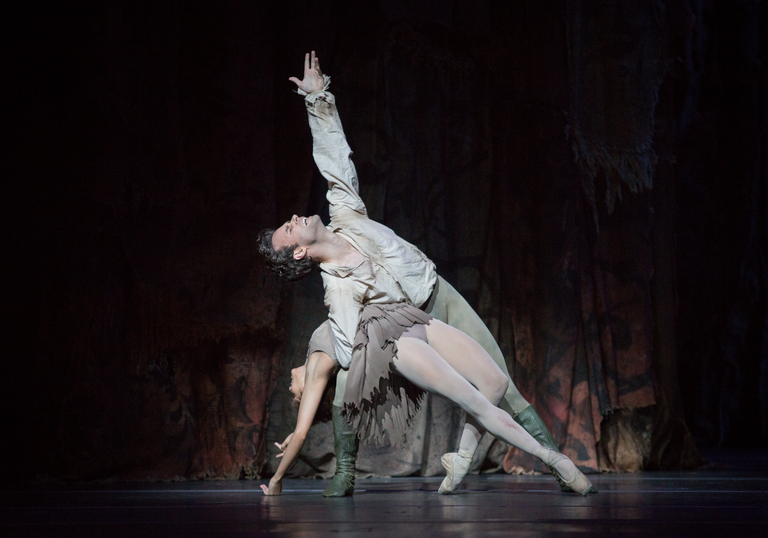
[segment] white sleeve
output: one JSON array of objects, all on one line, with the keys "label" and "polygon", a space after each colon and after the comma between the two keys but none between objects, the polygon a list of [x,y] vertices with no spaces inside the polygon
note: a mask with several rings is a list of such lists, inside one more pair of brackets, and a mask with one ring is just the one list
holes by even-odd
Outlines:
[{"label": "white sleeve", "polygon": [[326,287],[325,303],[329,310],[329,318],[334,338],[334,349],[338,363],[343,369],[348,369],[351,363],[353,345],[359,320],[361,305],[353,284],[342,281]]},{"label": "white sleeve", "polygon": [[330,214],[331,220],[348,212],[353,212],[360,216],[367,217],[367,211],[359,193],[359,184],[356,170],[351,158],[352,153],[345,136],[335,103],[335,97],[328,90],[324,89],[306,95],[305,100],[313,141],[313,156],[319,170],[328,182],[327,198],[330,204]]}]

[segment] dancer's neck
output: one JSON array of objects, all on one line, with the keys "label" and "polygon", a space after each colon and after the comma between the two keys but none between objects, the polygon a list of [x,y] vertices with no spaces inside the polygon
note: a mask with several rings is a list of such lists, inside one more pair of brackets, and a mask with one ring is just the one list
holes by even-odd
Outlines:
[{"label": "dancer's neck", "polygon": [[328,230],[319,241],[312,245],[310,254],[312,258],[321,263],[327,263],[343,267],[354,266],[358,265],[367,258],[341,236]]}]

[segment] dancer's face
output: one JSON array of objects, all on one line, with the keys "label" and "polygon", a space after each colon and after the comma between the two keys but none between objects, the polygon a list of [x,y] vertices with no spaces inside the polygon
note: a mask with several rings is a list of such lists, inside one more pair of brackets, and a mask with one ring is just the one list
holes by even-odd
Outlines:
[{"label": "dancer's face", "polygon": [[298,245],[297,250],[304,248],[313,244],[317,239],[319,230],[324,226],[319,216],[315,215],[308,217],[300,217],[294,214],[291,219],[275,230],[272,239],[272,245],[275,250],[279,250],[287,246]]},{"label": "dancer's face", "polygon": [[306,364],[298,367],[291,370],[291,382],[289,389],[294,395],[294,397],[297,402],[300,401],[303,393],[305,380],[306,370]]}]

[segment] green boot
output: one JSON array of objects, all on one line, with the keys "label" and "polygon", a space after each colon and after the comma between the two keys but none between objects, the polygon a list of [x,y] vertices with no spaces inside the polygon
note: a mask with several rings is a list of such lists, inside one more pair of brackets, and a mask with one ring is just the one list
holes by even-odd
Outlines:
[{"label": "green boot", "polygon": [[336,471],[331,483],[322,495],[326,497],[338,497],[349,496],[353,494],[355,482],[355,467],[359,446],[359,440],[354,429],[340,416],[341,408],[334,405],[332,411],[332,419],[334,434],[334,448],[336,456]]},{"label": "green boot", "polygon": [[[543,446],[556,452],[560,451],[554,439],[545,424],[531,404],[517,415],[513,415],[514,420],[519,424],[533,437]],[[564,482],[560,476],[551,466],[547,465],[559,484],[562,492],[572,492],[573,490],[568,486]],[[593,485],[586,494],[592,494],[598,492],[597,488]]]}]

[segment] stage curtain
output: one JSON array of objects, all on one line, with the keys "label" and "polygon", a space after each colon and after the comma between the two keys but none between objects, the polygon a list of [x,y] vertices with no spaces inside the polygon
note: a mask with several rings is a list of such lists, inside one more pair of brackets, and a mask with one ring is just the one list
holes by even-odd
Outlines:
[{"label": "stage curtain", "polygon": [[[325,317],[319,276],[289,285],[267,273],[252,243],[257,232],[297,214],[326,213],[324,182],[313,164],[305,108],[287,78],[300,73],[304,53],[314,47],[332,83],[370,215],[422,249],[484,319],[502,346],[514,382],[545,420],[563,450],[587,471],[616,471],[693,466],[700,462],[686,424],[677,382],[702,395],[706,373],[692,374],[702,345],[711,363],[720,364],[719,341],[697,337],[711,308],[696,298],[695,240],[678,250],[676,226],[698,241],[706,240],[677,219],[678,201],[705,220],[704,202],[697,206],[699,139],[685,117],[696,105],[696,69],[681,70],[675,59],[695,39],[689,3],[634,2],[621,13],[597,11],[614,2],[448,2],[444,11],[384,1],[367,3],[286,1],[282,4],[228,1],[199,7],[180,2],[58,6],[42,15],[29,9],[19,31],[19,83],[18,177],[7,207],[10,278],[4,286],[4,318],[13,335],[15,360],[6,360],[10,448],[22,478],[121,479],[256,478],[275,471],[274,445],[293,429],[295,417],[287,390],[289,369],[303,363],[310,333]],[[439,455],[456,447],[464,414],[440,398],[431,398],[419,417],[414,444],[403,451],[363,449],[359,471],[383,475],[440,474]],[[765,303],[758,256],[765,194],[757,164],[742,173],[758,196],[750,213],[753,238],[741,248],[744,271],[754,280],[728,314],[726,357],[747,364],[746,342],[759,341]],[[529,457],[486,438],[473,469],[527,472],[544,469]],[[333,464],[329,424],[314,429],[295,476],[328,476]],[[748,204],[739,197],[723,213],[723,221]],[[687,376],[677,375],[677,355],[683,356]],[[600,100],[588,90],[601,86]]]}]

